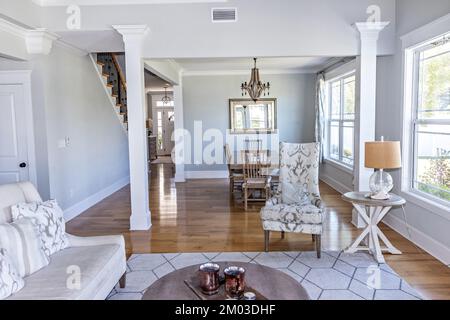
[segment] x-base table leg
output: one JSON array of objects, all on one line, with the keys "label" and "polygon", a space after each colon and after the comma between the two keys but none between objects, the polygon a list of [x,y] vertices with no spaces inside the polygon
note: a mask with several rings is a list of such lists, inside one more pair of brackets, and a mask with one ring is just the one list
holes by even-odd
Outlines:
[{"label": "x-base table leg", "polygon": [[[373,206],[366,206],[354,203],[353,205],[367,226],[358,237],[353,244],[348,247],[344,252],[351,253],[355,253],[356,251],[363,250],[369,251],[374,256],[378,263],[386,263],[382,253],[382,252],[386,251],[392,254],[400,254],[402,252],[395,248],[379,228],[377,225],[389,211],[393,207]],[[369,245],[362,246],[360,245],[367,236]],[[380,239],[385,244],[385,248],[380,246]]]}]

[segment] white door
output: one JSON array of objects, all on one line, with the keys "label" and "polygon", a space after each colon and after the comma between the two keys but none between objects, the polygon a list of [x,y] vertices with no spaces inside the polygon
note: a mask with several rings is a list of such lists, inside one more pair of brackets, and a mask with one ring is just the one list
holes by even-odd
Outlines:
[{"label": "white door", "polygon": [[26,115],[23,86],[19,85],[0,85],[0,184],[16,182],[29,180],[27,136]]},{"label": "white door", "polygon": [[174,141],[172,141],[172,136],[174,129],[174,112],[173,108],[161,108],[156,110],[157,128],[157,149],[158,155],[171,155],[174,145]]}]

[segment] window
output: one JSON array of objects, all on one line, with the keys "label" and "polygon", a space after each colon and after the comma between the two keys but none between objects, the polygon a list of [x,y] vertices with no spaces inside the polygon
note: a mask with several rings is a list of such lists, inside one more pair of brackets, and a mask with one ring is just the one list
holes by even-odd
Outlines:
[{"label": "window", "polygon": [[412,188],[426,196],[448,205],[450,201],[450,39],[449,35],[433,42],[414,49],[412,59],[413,68],[412,79],[412,109],[411,138],[412,142],[411,159],[411,176],[410,183]]},{"label": "window", "polygon": [[338,78],[327,81],[327,99],[328,103],[327,122],[327,158],[340,163],[348,167],[353,167],[354,159],[354,134],[355,112],[355,74],[352,72]]},{"label": "window", "polygon": [[159,107],[173,107],[174,105],[174,101],[172,100],[167,102],[166,103],[162,101],[156,101],[156,106]]}]

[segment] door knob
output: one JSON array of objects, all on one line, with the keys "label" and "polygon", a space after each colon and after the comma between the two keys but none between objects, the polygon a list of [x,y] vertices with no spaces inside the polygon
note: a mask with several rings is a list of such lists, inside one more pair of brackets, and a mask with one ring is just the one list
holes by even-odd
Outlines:
[{"label": "door knob", "polygon": [[23,162],[19,164],[20,169],[21,168],[24,168],[28,165],[24,162]]}]

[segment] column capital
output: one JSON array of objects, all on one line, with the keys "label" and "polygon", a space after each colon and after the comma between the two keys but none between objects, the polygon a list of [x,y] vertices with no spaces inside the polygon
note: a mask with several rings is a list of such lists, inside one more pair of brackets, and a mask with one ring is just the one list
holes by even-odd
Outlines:
[{"label": "column capital", "polygon": [[44,28],[36,28],[38,29],[30,30],[26,31],[25,36],[25,40],[28,54],[41,54],[48,55],[51,51],[53,44],[59,37],[57,34],[50,32]]},{"label": "column capital", "polygon": [[150,29],[147,25],[113,25],[112,27],[124,37],[131,36],[139,36],[143,37],[146,36]]},{"label": "column capital", "polygon": [[379,32],[383,30],[386,26],[390,24],[389,20],[382,22],[357,22],[352,25],[359,31],[361,39],[366,39],[371,38],[375,40],[379,39],[378,38]]}]

